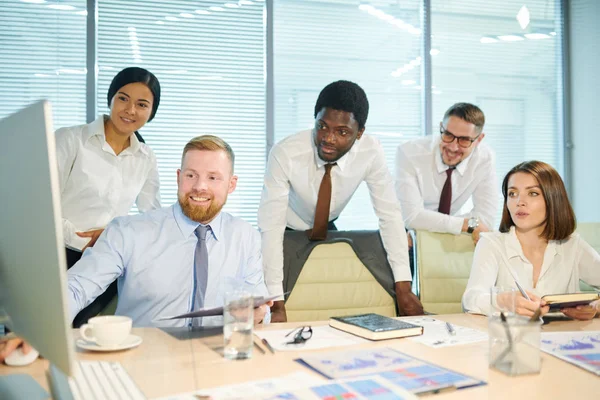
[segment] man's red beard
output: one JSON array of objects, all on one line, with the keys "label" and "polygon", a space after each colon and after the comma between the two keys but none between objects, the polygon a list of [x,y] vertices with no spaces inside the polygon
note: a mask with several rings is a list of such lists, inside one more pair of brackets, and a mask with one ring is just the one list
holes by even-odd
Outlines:
[{"label": "man's red beard", "polygon": [[197,205],[192,204],[190,200],[190,196],[197,197],[204,197],[193,193],[187,193],[178,195],[178,199],[182,209],[183,213],[189,218],[194,221],[202,223],[206,223],[210,221],[222,210],[224,203],[219,204],[213,199],[210,204],[208,208]]}]

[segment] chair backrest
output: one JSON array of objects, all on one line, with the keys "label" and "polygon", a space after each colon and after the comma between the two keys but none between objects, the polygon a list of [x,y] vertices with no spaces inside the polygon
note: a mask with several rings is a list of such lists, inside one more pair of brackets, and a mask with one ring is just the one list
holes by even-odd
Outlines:
[{"label": "chair backrest", "polygon": [[418,292],[425,311],[438,314],[458,313],[462,312],[461,300],[469,278],[473,257],[474,245],[470,235],[460,235],[436,233],[425,231],[417,231],[415,247]]},{"label": "chair backrest", "polygon": [[[578,223],[576,232],[589,244],[600,254],[600,223]],[[594,289],[588,285],[583,282],[580,282],[580,290],[584,292],[589,291],[594,291]]]},{"label": "chair backrest", "polygon": [[333,316],[342,316],[372,312],[391,317],[396,316],[395,300],[378,282],[357,256],[354,250],[347,242],[319,244],[315,246],[304,264],[296,282],[286,302],[287,317],[289,322],[327,320]]}]

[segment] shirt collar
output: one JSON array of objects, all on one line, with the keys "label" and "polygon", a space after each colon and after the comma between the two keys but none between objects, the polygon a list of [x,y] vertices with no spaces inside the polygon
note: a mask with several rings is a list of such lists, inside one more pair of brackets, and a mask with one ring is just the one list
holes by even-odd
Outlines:
[{"label": "shirt collar", "polygon": [[[95,136],[99,136],[101,141],[102,145],[106,144],[106,139],[104,125],[105,121],[110,117],[108,115],[102,114],[95,120],[91,123],[87,125],[87,129],[84,133],[84,142],[86,142],[91,138]],[[144,146],[143,147],[134,132],[130,137],[130,146],[123,151],[128,153],[135,154],[138,150],[147,155],[148,154],[147,150]]]},{"label": "shirt collar", "polygon": [[[175,220],[184,238],[188,237],[195,234],[194,232],[199,225],[204,225],[192,220],[183,213],[183,212],[180,204],[178,200],[172,207],[174,215]],[[222,230],[222,212],[218,212],[220,213],[208,224],[211,228],[210,231],[215,239],[218,241]]]},{"label": "shirt collar", "polygon": [[[516,257],[520,257],[524,260],[526,260],[520,243],[516,234],[516,230],[515,226],[512,226],[509,231],[505,244],[506,254],[509,259]],[[548,243],[545,255],[555,256],[556,255],[561,255],[562,253],[561,243],[557,241],[552,240],[548,242]],[[544,260],[544,264],[547,262]]]},{"label": "shirt collar", "polygon": [[[440,174],[446,171],[449,167],[443,163],[440,149],[441,135],[437,136],[439,137],[434,137],[432,141],[433,152],[434,154],[437,171]],[[471,159],[477,150],[477,148],[475,148],[468,157],[459,163],[455,168],[456,171],[462,176],[463,176],[466,170]]]}]

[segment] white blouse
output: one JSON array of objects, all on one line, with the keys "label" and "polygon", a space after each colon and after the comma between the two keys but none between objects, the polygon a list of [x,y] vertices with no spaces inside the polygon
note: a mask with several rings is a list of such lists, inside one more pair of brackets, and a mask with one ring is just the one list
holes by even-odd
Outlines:
[{"label": "white blouse", "polygon": [[84,125],[62,128],[56,131],[56,148],[60,182],[63,225],[63,233],[66,246],[80,251],[90,239],[77,236],[76,232],[104,228],[114,217],[127,215],[135,201],[140,212],[160,208],[159,179],[155,155],[149,146],[140,142],[134,134],[130,138],[130,146],[117,155],[105,139],[104,122],[107,116],[100,116],[94,122]]},{"label": "white blouse", "polygon": [[472,268],[467,287],[462,299],[463,309],[467,312],[489,314],[491,307],[490,291],[493,286],[512,287],[516,289],[515,278],[524,289],[532,292],[541,297],[547,294],[555,294],[579,292],[580,279],[592,285],[600,285],[600,255],[576,233],[566,240],[558,241],[549,241],[544,256],[540,274],[536,288],[533,287],[533,266],[526,258],[516,234],[514,226],[508,233],[492,232],[482,234],[475,250]]}]

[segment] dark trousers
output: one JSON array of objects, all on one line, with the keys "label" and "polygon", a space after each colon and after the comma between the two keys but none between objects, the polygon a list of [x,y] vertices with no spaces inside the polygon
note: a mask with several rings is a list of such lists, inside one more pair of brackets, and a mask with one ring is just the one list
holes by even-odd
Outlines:
[{"label": "dark trousers", "polygon": [[[79,312],[73,321],[73,327],[78,328],[83,324],[87,323],[88,319],[94,317],[104,309],[117,294],[117,281],[115,280],[107,289],[104,293],[99,296],[89,305]],[[68,248],[66,248],[67,269],[69,269],[80,260],[82,253]]]}]

